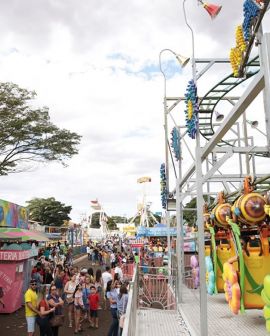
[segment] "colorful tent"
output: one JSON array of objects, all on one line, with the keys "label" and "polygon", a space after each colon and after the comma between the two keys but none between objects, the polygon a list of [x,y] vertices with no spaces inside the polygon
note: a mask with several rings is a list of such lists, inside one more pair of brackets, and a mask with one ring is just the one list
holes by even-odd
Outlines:
[{"label": "colorful tent", "polygon": [[32,231],[24,229],[16,228],[0,228],[0,241],[31,241],[29,240],[37,241],[49,241],[49,240],[45,233],[40,232],[36,231]]}]

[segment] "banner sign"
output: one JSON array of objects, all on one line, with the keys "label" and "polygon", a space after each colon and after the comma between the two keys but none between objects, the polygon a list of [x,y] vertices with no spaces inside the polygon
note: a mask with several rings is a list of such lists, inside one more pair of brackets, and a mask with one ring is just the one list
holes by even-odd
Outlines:
[{"label": "banner sign", "polygon": [[142,243],[132,243],[131,246],[131,248],[140,248],[144,246],[144,244]]},{"label": "banner sign", "polygon": [[11,251],[7,250],[0,250],[0,260],[5,261],[16,261],[28,259],[30,258],[38,255],[38,249],[30,249],[28,250],[19,251],[15,250]]},{"label": "banner sign", "polygon": [[167,235],[169,231],[170,236],[176,236],[177,234],[176,227],[166,228],[168,227],[150,227],[152,228],[144,227],[141,226],[137,228],[137,236],[156,237],[168,236]]},{"label": "banner sign", "polygon": [[12,227],[17,228],[28,229],[28,213],[26,208],[18,205],[4,200],[0,200],[0,227]]}]

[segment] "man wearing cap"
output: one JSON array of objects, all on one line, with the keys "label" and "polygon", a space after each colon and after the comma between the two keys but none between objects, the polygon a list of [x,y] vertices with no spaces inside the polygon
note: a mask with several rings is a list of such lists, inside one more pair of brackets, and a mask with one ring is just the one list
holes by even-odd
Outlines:
[{"label": "man wearing cap", "polygon": [[30,280],[30,285],[28,289],[25,294],[25,312],[27,324],[27,328],[28,336],[32,336],[34,335],[35,327],[36,317],[39,313],[38,309],[37,308],[37,294],[36,292],[37,284],[35,280]]}]

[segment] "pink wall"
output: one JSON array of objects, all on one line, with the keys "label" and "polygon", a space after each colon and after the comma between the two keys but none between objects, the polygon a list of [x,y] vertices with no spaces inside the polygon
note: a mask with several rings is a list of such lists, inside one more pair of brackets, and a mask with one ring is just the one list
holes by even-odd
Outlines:
[{"label": "pink wall", "polygon": [[23,262],[15,262],[13,263],[4,263],[0,264],[0,285],[3,289],[4,295],[2,299],[6,307],[3,307],[0,303],[0,313],[11,313],[15,311],[21,307],[21,300],[23,281]]}]

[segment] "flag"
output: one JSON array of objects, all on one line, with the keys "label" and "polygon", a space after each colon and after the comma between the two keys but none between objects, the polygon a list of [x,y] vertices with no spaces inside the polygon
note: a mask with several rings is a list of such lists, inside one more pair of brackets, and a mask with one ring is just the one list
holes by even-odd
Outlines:
[{"label": "flag", "polygon": [[97,199],[95,200],[91,200],[90,203],[90,207],[94,210],[101,210],[101,206],[98,201]]}]

